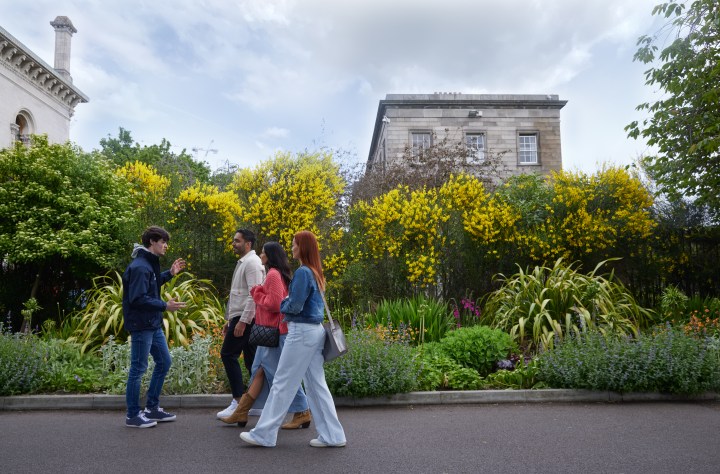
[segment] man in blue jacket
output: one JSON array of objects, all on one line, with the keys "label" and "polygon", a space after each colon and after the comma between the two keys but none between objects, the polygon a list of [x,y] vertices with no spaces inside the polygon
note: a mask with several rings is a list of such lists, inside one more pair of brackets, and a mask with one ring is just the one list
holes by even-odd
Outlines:
[{"label": "man in blue jacket", "polygon": [[[170,270],[160,273],[159,257],[165,255],[170,237],[167,231],[160,227],[150,226],[142,235],[142,246],[136,243],[132,253],[133,261],[129,264],[122,277],[123,289],[123,306],[124,326],[131,336],[131,357],[126,393],[127,414],[126,423],[127,427],[144,428],[153,427],[159,422],[173,421],[177,417],[159,408],[159,397],[168,371],[172,362],[162,325],[163,311],[175,311],[185,307],[186,303],[171,299],[165,302],[161,299],[160,292],[161,286],[186,267],[183,259],[174,260]],[[141,411],[140,402],[141,379],[148,368],[148,355],[152,355],[155,364],[147,394],[146,408]]]}]

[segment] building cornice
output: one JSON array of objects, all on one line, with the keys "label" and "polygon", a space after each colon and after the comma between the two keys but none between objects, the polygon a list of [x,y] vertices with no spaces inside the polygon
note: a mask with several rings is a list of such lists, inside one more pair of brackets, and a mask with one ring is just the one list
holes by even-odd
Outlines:
[{"label": "building cornice", "polygon": [[72,112],[78,103],[86,103],[89,99],[86,95],[64,78],[53,68],[46,63],[4,29],[0,26],[0,62],[9,69],[14,71],[21,77],[38,89],[66,107]]}]

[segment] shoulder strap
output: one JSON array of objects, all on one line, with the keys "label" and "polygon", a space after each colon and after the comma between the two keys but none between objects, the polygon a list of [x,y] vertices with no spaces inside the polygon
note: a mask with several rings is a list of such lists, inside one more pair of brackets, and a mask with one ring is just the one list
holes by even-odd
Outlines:
[{"label": "shoulder strap", "polygon": [[330,324],[331,330],[334,330],[335,326],[328,306],[323,291],[320,291],[323,301],[326,313]]}]

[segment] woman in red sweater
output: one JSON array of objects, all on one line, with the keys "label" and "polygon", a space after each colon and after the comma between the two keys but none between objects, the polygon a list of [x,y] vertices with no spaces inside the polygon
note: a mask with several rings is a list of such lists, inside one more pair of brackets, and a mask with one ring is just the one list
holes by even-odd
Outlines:
[{"label": "woman in red sweater", "polygon": [[[264,399],[256,403],[263,391],[263,386],[266,379],[268,390],[272,383],[278,364],[288,329],[280,310],[280,303],[288,294],[288,286],[292,277],[287,254],[278,242],[268,242],[263,246],[260,258],[267,271],[265,280],[262,285],[258,285],[250,289],[250,293],[256,305],[255,323],[260,325],[278,327],[280,334],[280,342],[278,347],[258,346],[252,368],[252,376],[247,392],[243,394],[234,413],[220,420],[227,423],[237,423],[241,427],[246,425],[249,409],[264,406]],[[288,411],[295,414],[291,421],[282,425],[283,429],[309,428],[311,417],[304,390],[300,387]],[[268,392],[264,391],[265,398]]]}]

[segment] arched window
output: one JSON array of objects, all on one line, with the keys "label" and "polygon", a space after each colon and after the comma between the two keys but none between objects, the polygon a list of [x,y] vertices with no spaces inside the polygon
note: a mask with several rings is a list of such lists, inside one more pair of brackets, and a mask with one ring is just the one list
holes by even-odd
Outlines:
[{"label": "arched window", "polygon": [[31,114],[26,110],[21,110],[16,117],[14,130],[17,135],[13,138],[18,141],[22,141],[25,145],[29,144],[29,138],[31,134],[35,133],[35,125]]}]

